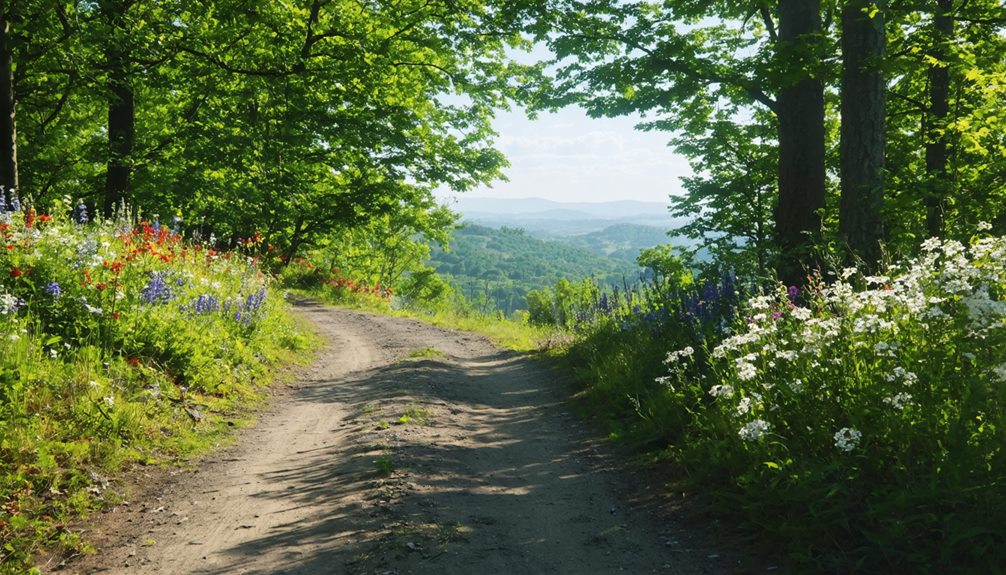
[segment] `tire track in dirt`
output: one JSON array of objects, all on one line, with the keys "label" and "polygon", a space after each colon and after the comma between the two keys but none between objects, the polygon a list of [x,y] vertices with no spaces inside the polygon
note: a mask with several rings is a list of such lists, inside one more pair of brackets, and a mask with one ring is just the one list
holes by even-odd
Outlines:
[{"label": "tire track in dirt", "polygon": [[[107,513],[95,523],[103,547],[97,556],[71,563],[63,570],[74,573],[185,574],[443,574],[730,573],[719,553],[701,548],[684,528],[655,519],[619,500],[619,475],[608,467],[612,460],[564,405],[566,386],[555,383],[553,373],[518,354],[499,350],[483,337],[406,320],[300,303],[298,307],[331,343],[293,391],[267,411],[255,427],[243,432],[239,442],[190,472],[178,473],[147,501]],[[410,359],[409,354],[428,347],[438,352]]]}]

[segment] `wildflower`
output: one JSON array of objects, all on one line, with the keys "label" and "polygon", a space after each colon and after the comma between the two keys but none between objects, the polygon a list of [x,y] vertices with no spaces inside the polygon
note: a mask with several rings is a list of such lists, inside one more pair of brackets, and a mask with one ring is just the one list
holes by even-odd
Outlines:
[{"label": "wildflower", "polygon": [[58,282],[54,281],[48,283],[44,289],[45,293],[50,296],[54,299],[58,299],[62,293],[61,287]]},{"label": "wildflower", "polygon": [[103,401],[108,408],[113,408],[115,403],[114,397],[112,396],[107,396],[103,398]]},{"label": "wildflower", "polygon": [[750,412],[752,405],[752,401],[751,397],[743,397],[740,401],[736,408],[737,415],[745,415]]},{"label": "wildflower", "polygon": [[78,224],[82,225],[86,224],[89,220],[88,213],[86,206],[82,201],[75,206],[72,215],[72,219]]},{"label": "wildflower", "polygon": [[742,359],[737,361],[737,377],[743,381],[747,381],[752,379],[757,375],[757,371],[754,365]]},{"label": "wildflower", "polygon": [[900,366],[896,366],[891,374],[886,377],[888,382],[892,382],[901,381],[904,385],[909,386],[915,383],[918,379],[916,374]]},{"label": "wildflower", "polygon": [[738,435],[745,441],[755,441],[761,439],[770,430],[770,423],[760,419],[756,419],[747,423],[739,430]]},{"label": "wildflower", "polygon": [[791,316],[796,319],[800,321],[807,321],[812,317],[812,313],[809,309],[801,307],[796,307],[791,310]]},{"label": "wildflower", "polygon": [[834,434],[835,446],[840,450],[846,452],[851,452],[858,446],[862,437],[862,433],[856,429],[847,427],[841,429]]},{"label": "wildflower", "polygon": [[690,357],[694,354],[694,350],[690,345],[682,349],[668,353],[664,362],[665,365],[671,365],[685,358]]},{"label": "wildflower", "polygon": [[196,315],[203,315],[219,311],[220,307],[219,299],[215,296],[206,294],[201,294],[192,305],[193,310]]},{"label": "wildflower", "polygon": [[734,392],[734,388],[729,385],[715,385],[709,390],[709,394],[714,397],[718,397],[729,398],[733,396]]},{"label": "wildflower", "polygon": [[0,315],[10,315],[14,314],[22,307],[24,303],[21,299],[14,296],[12,294],[0,293]]},{"label": "wildflower", "polygon": [[657,377],[654,381],[658,384],[667,387],[673,391],[673,382],[674,378],[670,376],[663,376]]},{"label": "wildflower", "polygon": [[172,300],[174,296],[166,280],[167,272],[152,272],[151,277],[147,284],[141,290],[141,298],[148,304],[165,303]]},{"label": "wildflower", "polygon": [[987,231],[992,229],[992,225],[988,222],[984,221],[980,221],[977,225],[977,230],[980,231]]},{"label": "wildflower", "polygon": [[888,405],[899,411],[903,410],[906,406],[911,404],[912,396],[911,394],[905,392],[901,392],[893,396],[885,397],[882,401]]}]

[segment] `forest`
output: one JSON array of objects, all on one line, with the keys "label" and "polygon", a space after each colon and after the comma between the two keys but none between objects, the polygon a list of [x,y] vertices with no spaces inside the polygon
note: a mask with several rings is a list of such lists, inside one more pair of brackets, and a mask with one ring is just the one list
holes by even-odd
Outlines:
[{"label": "forest", "polygon": [[[0,369],[0,574],[31,572],[34,555],[52,545],[81,550],[88,545],[67,524],[102,503],[103,478],[132,463],[153,464],[203,452],[235,422],[227,417],[316,345],[282,303],[285,290],[370,309],[517,330],[576,376],[592,417],[648,458],[672,463],[674,482],[801,572],[992,572],[1005,562],[1006,401],[1006,7],[999,0],[744,0],[724,2],[576,0],[297,0],[283,3],[230,0],[11,0],[0,9]],[[614,262],[577,247],[548,248],[519,229],[464,228],[434,193],[473,191],[505,177],[508,164],[492,127],[495,112],[515,108],[542,115],[571,105],[593,116],[640,116],[639,129],[660,132],[694,169],[667,207],[689,249],[656,246]]]},{"label": "forest", "polygon": [[632,261],[619,261],[565,242],[545,241],[531,237],[523,231],[505,227],[498,229],[467,225],[452,234],[448,250],[434,250],[431,254],[430,263],[434,270],[470,303],[483,305],[487,311],[499,310],[506,316],[512,316],[515,311],[526,308],[526,297],[529,290],[550,287],[563,278],[577,281],[589,277],[599,284],[609,287],[638,282],[641,269]]}]

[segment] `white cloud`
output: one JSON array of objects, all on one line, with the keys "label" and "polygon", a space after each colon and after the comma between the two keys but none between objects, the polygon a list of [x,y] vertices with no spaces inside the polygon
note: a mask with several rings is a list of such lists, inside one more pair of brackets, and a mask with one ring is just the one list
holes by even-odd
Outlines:
[{"label": "white cloud", "polygon": [[590,119],[579,109],[567,109],[553,115],[544,115],[532,123],[520,112],[503,113],[497,122],[500,138],[499,145],[512,164],[506,173],[510,181],[496,183],[494,187],[473,191],[470,195],[505,197],[540,197],[561,201],[601,201],[617,199],[635,199],[665,202],[669,194],[680,192],[679,178],[691,173],[686,161],[666,146],[670,134],[655,132],[638,132],[633,127],[638,120],[630,118]]}]

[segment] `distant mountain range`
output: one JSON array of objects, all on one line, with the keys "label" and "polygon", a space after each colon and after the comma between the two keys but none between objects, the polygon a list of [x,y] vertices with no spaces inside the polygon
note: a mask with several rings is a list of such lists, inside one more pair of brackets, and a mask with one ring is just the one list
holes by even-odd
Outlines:
[{"label": "distant mountain range", "polygon": [[539,198],[508,199],[504,198],[479,198],[462,196],[458,200],[455,209],[469,218],[511,216],[519,216],[530,219],[588,220],[594,219],[613,220],[629,219],[638,217],[670,220],[665,203],[628,200],[601,202],[560,202]]},{"label": "distant mountain range", "polygon": [[462,221],[490,227],[507,227],[520,228],[538,237],[547,238],[563,238],[602,231],[611,225],[624,224],[647,226],[659,229],[662,234],[682,224],[683,220],[672,218],[663,203],[626,200],[603,202],[559,202],[538,198],[507,199],[501,198],[468,198],[461,196],[451,208],[462,215]]},{"label": "distant mountain range", "polygon": [[461,214],[462,228],[454,231],[448,251],[435,246],[430,257],[430,264],[471,302],[497,309],[510,316],[515,310],[527,308],[525,298],[529,290],[553,286],[560,277],[576,282],[588,276],[602,286],[636,281],[641,270],[635,262],[640,250],[662,244],[686,245],[688,241],[666,235],[668,231],[685,222],[670,217],[662,203],[627,200],[595,203],[580,202],[566,203],[541,199],[461,198],[450,208]]}]

